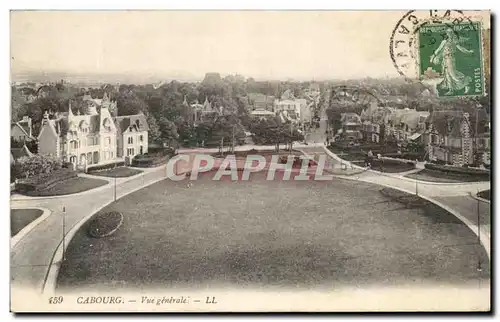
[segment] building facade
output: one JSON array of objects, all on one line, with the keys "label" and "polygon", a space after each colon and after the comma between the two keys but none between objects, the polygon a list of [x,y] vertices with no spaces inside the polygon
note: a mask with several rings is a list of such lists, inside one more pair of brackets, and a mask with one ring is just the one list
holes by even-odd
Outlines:
[{"label": "building facade", "polygon": [[148,148],[148,127],[145,116],[141,114],[136,115],[113,117],[111,112],[116,110],[116,102],[112,102],[105,94],[102,100],[84,97],[84,114],[78,112],[74,114],[70,103],[68,112],[50,115],[46,110],[38,138],[38,153],[43,154],[50,154],[60,158],[65,162],[71,162],[75,168],[84,169],[92,165],[98,165],[115,162],[121,160],[126,156],[132,157],[138,154],[146,153]]},{"label": "building facade", "polygon": [[14,141],[21,142],[30,142],[36,139],[32,136],[32,121],[30,117],[24,115],[23,119],[17,122],[11,124],[11,137]]}]

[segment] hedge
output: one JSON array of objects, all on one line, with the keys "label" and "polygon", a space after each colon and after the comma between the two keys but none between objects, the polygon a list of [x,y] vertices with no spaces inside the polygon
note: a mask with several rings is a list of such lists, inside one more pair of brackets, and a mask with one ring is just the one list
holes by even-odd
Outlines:
[{"label": "hedge", "polygon": [[125,165],[125,162],[123,161],[118,161],[111,163],[102,165],[90,166],[87,168],[87,172],[91,172],[104,170],[111,169],[116,167],[120,167]]},{"label": "hedge", "polygon": [[169,154],[168,156],[154,157],[150,157],[134,158],[132,161],[132,166],[137,167],[154,167],[162,164],[167,162],[170,158]]},{"label": "hedge", "polygon": [[490,176],[490,171],[486,169],[472,168],[464,167],[450,166],[428,163],[424,165],[426,169],[445,172],[454,174],[473,175],[483,177],[488,180]]},{"label": "hedge", "polygon": [[422,161],[425,155],[426,154],[415,152],[404,152],[400,154],[398,153],[384,153],[383,156],[386,157],[396,158],[400,159],[413,160],[417,160],[415,159]]},{"label": "hedge", "polygon": [[367,151],[371,150],[374,153],[386,153],[397,152],[398,148],[390,145],[370,143],[371,144],[362,144],[358,146],[349,146],[348,144],[339,142],[334,142],[330,144],[329,148],[341,150],[345,152],[354,152]]},{"label": "hedge", "polygon": [[39,191],[47,189],[62,181],[77,177],[77,172],[70,169],[65,168],[46,174],[42,174],[24,179],[19,180],[16,184],[16,189],[20,192],[26,193]]}]

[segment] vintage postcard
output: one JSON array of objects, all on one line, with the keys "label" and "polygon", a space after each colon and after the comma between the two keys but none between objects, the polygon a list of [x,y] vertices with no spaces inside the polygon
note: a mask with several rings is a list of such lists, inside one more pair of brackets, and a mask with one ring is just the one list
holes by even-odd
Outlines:
[{"label": "vintage postcard", "polygon": [[360,11],[11,11],[11,34],[10,259],[11,312],[401,312],[458,311],[487,312],[491,310],[491,177],[490,11],[445,10]]}]

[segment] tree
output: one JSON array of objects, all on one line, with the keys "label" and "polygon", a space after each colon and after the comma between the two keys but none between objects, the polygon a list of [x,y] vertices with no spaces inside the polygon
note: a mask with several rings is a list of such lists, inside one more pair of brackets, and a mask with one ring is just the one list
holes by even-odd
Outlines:
[{"label": "tree", "polygon": [[160,129],[156,120],[154,116],[149,112],[147,113],[146,114],[146,120],[148,124],[149,128],[148,134],[148,138],[150,142],[154,142],[160,139],[161,138],[161,134]]},{"label": "tree", "polygon": [[44,155],[36,154],[30,157],[22,157],[17,160],[15,165],[16,173],[19,178],[26,178],[37,175],[42,174],[48,174],[53,172],[62,168],[62,161],[58,158],[48,155]]},{"label": "tree", "polygon": [[173,142],[177,140],[179,136],[177,132],[177,128],[175,124],[171,121],[164,117],[161,117],[158,121],[159,130],[160,134],[160,138],[163,142],[167,143],[168,146],[171,146]]}]

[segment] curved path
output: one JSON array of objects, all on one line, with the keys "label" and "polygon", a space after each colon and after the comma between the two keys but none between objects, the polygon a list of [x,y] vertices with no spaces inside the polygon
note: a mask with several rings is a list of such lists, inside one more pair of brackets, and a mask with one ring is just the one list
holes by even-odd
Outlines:
[{"label": "curved path", "polygon": [[55,251],[61,243],[63,236],[82,219],[95,212],[115,200],[115,188],[117,199],[165,178],[166,174],[166,167],[162,166],[157,168],[143,169],[143,173],[127,178],[116,178],[116,187],[113,178],[99,177],[108,180],[110,184],[78,194],[44,198],[39,196],[35,198],[16,196],[11,200],[11,208],[45,208],[51,210],[51,215],[41,222],[26,235],[11,247],[10,259],[11,265],[11,281],[12,287],[25,287],[32,289],[42,290],[50,265],[56,265],[60,263],[52,263]]},{"label": "curved path", "polygon": [[[128,178],[117,178],[115,186],[113,178],[105,178],[111,183],[96,189],[73,195],[62,196],[57,198],[26,198],[16,197],[11,200],[11,206],[17,208],[42,207],[52,210],[51,215],[33,229],[11,248],[11,287],[26,287],[42,291],[51,266],[61,264],[53,261],[56,251],[62,243],[62,237],[85,218],[101,209],[115,200],[115,188],[117,198],[121,197],[164,179],[166,175],[166,167],[162,166],[157,168],[147,169],[142,173]],[[479,206],[481,215],[478,222],[476,213],[473,209],[477,209],[477,201],[471,197],[469,193],[490,188],[489,182],[483,183],[462,185],[458,184],[450,184],[438,185],[421,182],[395,175],[385,175],[369,170],[362,170],[348,176],[341,176],[346,178],[390,186],[403,191],[414,192],[418,182],[419,195],[432,201],[441,203],[449,211],[459,213],[471,222],[469,227],[480,224],[483,244],[489,257],[489,235],[490,229],[489,204]],[[307,154],[326,154],[323,144],[305,145],[296,144]],[[340,163],[330,156],[328,169],[340,171]],[[255,147],[244,147],[237,150],[250,149]],[[208,149],[199,149],[204,152],[209,152]]]}]

